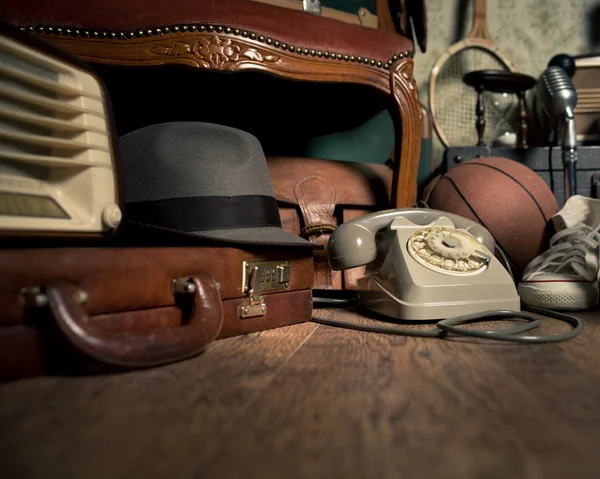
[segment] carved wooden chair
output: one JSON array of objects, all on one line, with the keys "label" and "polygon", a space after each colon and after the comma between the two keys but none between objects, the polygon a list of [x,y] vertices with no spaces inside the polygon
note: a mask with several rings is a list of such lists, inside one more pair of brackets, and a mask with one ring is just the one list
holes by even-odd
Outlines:
[{"label": "carved wooden chair", "polygon": [[397,120],[392,205],[398,207],[412,207],[416,199],[418,167],[421,137],[421,112],[417,88],[413,75],[413,43],[405,37],[386,31],[349,24],[311,14],[247,0],[198,1],[176,0],[165,2],[130,0],[77,0],[62,2],[47,0],[6,0],[0,4],[0,17],[75,54],[84,60],[100,65],[119,65],[127,67],[169,65],[184,65],[191,68],[225,72],[257,71],[299,81],[365,85],[382,93],[388,101],[386,106]]}]

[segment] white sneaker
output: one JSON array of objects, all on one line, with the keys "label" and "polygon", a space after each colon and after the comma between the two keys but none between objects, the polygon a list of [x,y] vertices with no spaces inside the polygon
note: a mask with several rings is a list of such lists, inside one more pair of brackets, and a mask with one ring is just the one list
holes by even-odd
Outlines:
[{"label": "white sneaker", "polygon": [[600,224],[600,199],[595,199],[579,195],[569,197],[564,206],[550,219],[556,232],[569,228],[572,228],[580,224],[585,224],[593,228]]},{"label": "white sneaker", "polygon": [[[523,302],[530,306],[555,310],[580,310],[592,308],[598,303],[599,295],[598,281],[599,267],[598,244],[600,240],[600,222],[593,227],[583,222],[575,226],[566,228],[558,232],[551,238],[549,250],[537,257],[528,264],[518,287],[518,292]],[[568,222],[572,217],[565,216]]]}]

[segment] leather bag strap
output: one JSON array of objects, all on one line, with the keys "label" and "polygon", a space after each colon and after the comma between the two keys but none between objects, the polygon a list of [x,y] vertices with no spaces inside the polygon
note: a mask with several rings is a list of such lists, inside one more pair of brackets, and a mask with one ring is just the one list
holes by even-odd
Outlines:
[{"label": "leather bag strap", "polygon": [[331,287],[334,273],[329,266],[327,259],[326,248],[330,235],[336,229],[336,223],[334,215],[337,193],[333,184],[320,176],[312,175],[303,178],[294,185],[294,193],[298,205],[301,211],[304,224],[301,235],[323,248],[315,251],[315,261],[314,265],[315,277],[315,288]]},{"label": "leather bag strap", "polygon": [[303,230],[304,235],[313,243],[322,244],[325,239],[320,237],[325,233],[328,239],[330,233],[335,229],[334,220],[334,212],[336,204],[336,190],[333,184],[321,177],[312,175],[301,179],[294,187],[294,193],[302,213],[305,226]]}]

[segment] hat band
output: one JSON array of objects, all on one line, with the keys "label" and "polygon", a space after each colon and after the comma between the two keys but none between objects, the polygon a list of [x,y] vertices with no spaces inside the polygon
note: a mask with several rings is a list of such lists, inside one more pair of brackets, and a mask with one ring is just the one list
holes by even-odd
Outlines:
[{"label": "hat band", "polygon": [[193,231],[267,227],[281,227],[281,223],[276,199],[270,196],[256,195],[243,195],[241,196],[209,196],[189,197],[127,203],[125,213],[127,220],[183,231]]}]

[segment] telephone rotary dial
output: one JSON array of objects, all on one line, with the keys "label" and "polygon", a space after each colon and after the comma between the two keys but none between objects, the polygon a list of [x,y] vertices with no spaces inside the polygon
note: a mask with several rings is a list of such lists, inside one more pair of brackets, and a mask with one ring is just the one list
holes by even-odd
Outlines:
[{"label": "telephone rotary dial", "polygon": [[340,225],[330,237],[328,248],[329,261],[333,270],[340,270],[367,265],[366,274],[359,280],[357,290],[359,302],[363,307],[394,318],[409,320],[431,320],[492,310],[520,310],[520,300],[511,276],[494,256],[495,243],[491,234],[482,226],[458,215],[430,209],[397,209],[373,213]]},{"label": "telephone rotary dial", "polygon": [[435,228],[424,228],[416,231],[410,238],[407,245],[408,251],[413,258],[425,266],[443,273],[450,272],[461,274],[472,274],[478,272],[488,264],[491,259],[489,255],[481,251],[481,244],[469,234],[461,231],[447,228],[437,227]]}]

